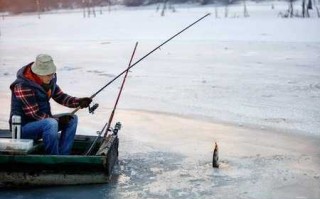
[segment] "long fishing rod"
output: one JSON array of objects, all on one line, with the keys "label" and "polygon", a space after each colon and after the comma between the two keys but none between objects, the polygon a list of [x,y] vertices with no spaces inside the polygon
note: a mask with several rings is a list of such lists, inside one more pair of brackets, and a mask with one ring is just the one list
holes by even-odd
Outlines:
[{"label": "long fishing rod", "polygon": [[[92,99],[103,90],[108,86],[122,75],[128,70],[135,66],[136,65],[151,54],[155,51],[160,48],[174,38],[183,32],[197,23],[205,18],[211,14],[209,13],[208,13],[183,29],[174,35],[158,46],[145,55],[137,61],[134,63],[129,67],[118,75],[104,86],[95,93],[90,97]],[[77,112],[80,108],[81,107],[77,107],[71,114],[73,114]]]},{"label": "long fishing rod", "polygon": [[99,132],[98,136],[96,137],[94,141],[91,145],[87,152],[86,151],[85,155],[90,155],[91,152],[95,145],[97,141],[100,137],[102,133],[104,130],[105,128],[105,132],[103,136],[105,139],[109,131],[114,115],[118,103],[126,80],[131,64],[138,45],[138,42],[136,42],[134,49],[129,62],[127,70],[125,71],[125,75],[122,82],[117,98],[110,116],[108,122],[104,125],[103,129]]},{"label": "long fishing rod", "polygon": [[108,133],[109,129],[112,122],[115,111],[117,107],[117,105],[121,95],[125,82],[130,68],[131,68],[131,63],[135,53],[138,43],[139,42],[136,42],[133,53],[132,54],[127,70],[126,70],[124,78],[120,88],[120,90],[117,97],[113,110],[109,118],[108,125],[105,132],[104,136],[105,138]]}]

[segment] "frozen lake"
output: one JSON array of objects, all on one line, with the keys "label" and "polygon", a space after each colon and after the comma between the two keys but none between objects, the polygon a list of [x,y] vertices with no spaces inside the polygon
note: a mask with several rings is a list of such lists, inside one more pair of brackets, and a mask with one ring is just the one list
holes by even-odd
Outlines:
[{"label": "frozen lake", "polygon": [[[52,55],[58,68],[58,84],[66,93],[77,96],[90,96],[127,67],[135,42],[139,42],[134,62],[167,39],[208,12],[213,14],[202,21],[151,55],[132,69],[127,80],[115,119],[123,122],[124,127],[120,134],[120,160],[114,182],[108,185],[52,188],[2,192],[0,198],[86,198],[90,197],[105,198],[288,198],[320,198],[319,187],[320,85],[320,20],[314,17],[306,19],[298,18],[287,19],[278,17],[278,13],[288,8],[286,3],[276,2],[271,10],[271,3],[266,2],[259,4],[251,3],[247,4],[250,17],[242,17],[243,6],[229,6],[229,18],[224,18],[224,7],[218,7],[219,18],[214,17],[215,8],[211,6],[200,7],[184,6],[176,7],[177,13],[168,12],[163,18],[154,6],[132,9],[117,7],[94,18],[83,18],[81,11],[72,13],[44,13],[39,20],[36,15],[20,15],[0,20],[0,104],[0,128],[7,128],[10,100],[9,85],[15,78],[16,71],[25,64],[32,62],[37,54],[46,53]],[[113,106],[120,84],[121,78],[93,99],[101,105],[94,115],[89,115],[84,109],[78,112],[80,120],[78,134],[94,134],[107,120]],[[212,144],[215,140],[220,143],[222,166],[219,170],[210,168]],[[72,112],[52,102],[54,113]]]},{"label": "frozen lake", "polygon": [[[320,37],[320,23],[317,18],[303,19],[285,19],[277,17],[277,13],[285,9],[285,4],[276,5],[273,11],[268,3],[248,5],[248,9],[253,11],[250,18],[241,17],[241,6],[229,8],[230,16],[239,16],[239,18],[216,18],[212,15],[170,42],[133,68],[122,99],[120,108],[131,109],[138,109],[171,113],[225,123],[277,130],[285,132],[319,136],[320,112]],[[0,75],[1,81],[0,92],[5,96],[0,100],[9,105],[8,85],[14,80],[16,69],[32,61],[38,53],[47,53],[53,56],[58,66],[59,84],[67,93],[81,95],[90,95],[126,68],[135,42],[140,42],[134,61],[141,57],[180,30],[208,12],[214,12],[214,7],[179,8],[176,13],[168,12],[164,18],[151,7],[143,9],[116,9],[93,18],[83,18],[81,13],[44,14],[39,21],[34,15],[10,17],[1,21],[0,59],[1,71]],[[111,108],[117,92],[116,85],[112,85],[96,98],[104,106]],[[0,113],[2,119],[0,125],[5,127],[9,109],[3,109]],[[223,7],[220,7],[220,15],[223,15]]]}]

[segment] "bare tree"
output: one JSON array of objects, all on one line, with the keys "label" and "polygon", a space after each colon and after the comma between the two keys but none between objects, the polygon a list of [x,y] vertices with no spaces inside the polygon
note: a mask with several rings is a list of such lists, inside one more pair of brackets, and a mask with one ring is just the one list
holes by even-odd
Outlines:
[{"label": "bare tree", "polygon": [[219,18],[218,13],[218,9],[216,5],[215,7],[215,18]]},{"label": "bare tree", "polygon": [[169,5],[169,9],[173,12],[176,12],[176,10],[172,2],[167,2],[169,3],[168,7]]},{"label": "bare tree", "polygon": [[316,7],[318,18],[320,18],[320,11],[318,6],[316,6]]},{"label": "bare tree", "polygon": [[225,18],[229,17],[228,16],[228,4],[226,4],[225,9]]},{"label": "bare tree", "polygon": [[320,10],[318,6],[318,5],[320,2],[320,0],[318,0],[318,2],[315,0],[313,0],[311,7],[315,8],[315,9],[317,13],[318,18],[320,18]]},{"label": "bare tree", "polygon": [[83,12],[83,16],[85,19],[86,15],[86,0],[82,0]]},{"label": "bare tree", "polygon": [[249,15],[246,4],[246,0],[243,0],[244,8],[244,14],[243,12],[244,16],[245,17],[249,17]]},{"label": "bare tree", "polygon": [[[85,18],[86,16],[90,18],[91,14],[95,17],[96,17],[95,4],[94,5],[92,0],[82,0],[83,8],[83,17]],[[86,14],[87,12],[87,16]]]},{"label": "bare tree", "polygon": [[302,0],[302,17],[305,17],[305,10],[306,12],[305,4],[305,0]]},{"label": "bare tree", "polygon": [[164,16],[165,15],[165,11],[167,8],[167,4],[168,0],[164,0],[163,5],[162,11],[161,12],[161,16]]},{"label": "bare tree", "polygon": [[307,9],[311,9],[311,11],[313,6],[312,5],[312,0],[308,0]]},{"label": "bare tree", "polygon": [[293,0],[289,0],[288,14],[290,18],[291,17],[292,19],[293,15]]},{"label": "bare tree", "polygon": [[310,17],[309,10],[309,5],[312,9],[312,4],[309,4],[309,1],[306,5],[306,0],[302,0],[302,17],[305,17],[303,18],[308,17],[309,18]]},{"label": "bare tree", "polygon": [[36,0],[36,4],[38,16],[38,19],[40,19],[40,0]]}]

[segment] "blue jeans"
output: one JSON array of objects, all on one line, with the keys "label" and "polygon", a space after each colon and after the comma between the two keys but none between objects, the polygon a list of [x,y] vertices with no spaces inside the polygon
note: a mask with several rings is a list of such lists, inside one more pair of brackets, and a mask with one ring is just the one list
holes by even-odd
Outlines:
[{"label": "blue jeans", "polygon": [[[73,115],[73,119],[71,119],[69,123],[62,129],[58,129],[58,121],[52,118],[48,118],[38,121],[28,123],[22,126],[21,138],[26,139],[31,139],[38,140],[42,138],[44,144],[45,150],[47,154],[56,155],[67,155],[71,153],[72,148],[75,135],[78,121],[78,117],[75,115]],[[61,130],[61,135],[58,134],[59,130]]]}]

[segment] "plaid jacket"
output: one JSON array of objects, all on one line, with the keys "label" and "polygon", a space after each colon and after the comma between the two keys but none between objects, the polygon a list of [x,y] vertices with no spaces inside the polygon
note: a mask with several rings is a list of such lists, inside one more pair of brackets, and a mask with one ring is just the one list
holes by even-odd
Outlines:
[{"label": "plaid jacket", "polygon": [[17,80],[11,84],[12,96],[11,105],[10,124],[12,115],[16,114],[22,116],[22,125],[26,123],[52,117],[50,104],[49,102],[51,98],[60,104],[71,108],[75,108],[79,106],[79,98],[76,98],[64,93],[56,83],[56,74],[51,82],[52,84],[51,88],[47,91],[39,84],[39,80],[34,76],[30,75],[30,67],[32,63],[29,64],[18,71],[17,76]]},{"label": "plaid jacket", "polygon": [[[43,112],[40,111],[36,96],[36,92],[32,89],[27,87],[20,84],[15,85],[15,86],[13,91],[18,100],[22,101],[22,108],[26,116],[33,118],[36,120],[40,120],[46,118],[52,117],[52,115],[47,113]],[[64,93],[63,92],[57,84],[56,87],[54,94],[53,92],[51,97],[59,104],[72,108],[74,108],[78,107],[79,103],[77,98],[72,97]]]}]

